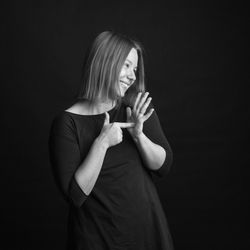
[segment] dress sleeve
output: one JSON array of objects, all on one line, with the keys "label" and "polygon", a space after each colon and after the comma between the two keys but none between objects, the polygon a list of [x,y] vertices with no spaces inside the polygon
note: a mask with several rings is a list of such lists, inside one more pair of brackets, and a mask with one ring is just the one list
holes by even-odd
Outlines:
[{"label": "dress sleeve", "polygon": [[77,139],[76,128],[73,119],[68,116],[61,114],[54,119],[51,126],[49,138],[49,155],[54,177],[57,184],[59,188],[68,202],[72,202],[75,206],[80,207],[86,199],[87,195],[83,192],[74,178],[74,174],[76,170],[79,166],[81,162],[80,152]]},{"label": "dress sleeve", "polygon": [[[166,157],[164,162],[163,164],[159,169],[155,170],[149,170],[156,175],[156,176],[161,177],[165,176],[169,171],[173,161],[173,155],[172,150],[166,137],[165,136],[161,126],[160,123],[159,119],[155,110],[154,111],[150,117],[144,124],[144,129],[143,129],[146,136],[153,142],[161,146],[165,149],[166,153]],[[152,105],[148,108],[148,110],[154,106]]]}]

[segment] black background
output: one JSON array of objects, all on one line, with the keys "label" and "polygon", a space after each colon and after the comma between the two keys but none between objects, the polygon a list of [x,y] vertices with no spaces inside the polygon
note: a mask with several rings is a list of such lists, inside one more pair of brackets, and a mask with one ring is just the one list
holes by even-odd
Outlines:
[{"label": "black background", "polygon": [[174,162],[172,170],[167,177],[156,182],[173,238],[176,250],[185,250],[250,249],[250,239],[248,219],[249,209],[249,151],[248,144],[249,110],[246,87],[249,77],[247,30],[249,26],[248,11],[244,6],[238,7],[234,4],[220,2],[187,6],[185,1],[183,5],[177,0],[175,4],[120,1],[98,3],[94,1],[13,1],[2,8],[1,69],[1,127],[1,235],[4,239],[0,244],[8,243],[3,249],[63,249],[66,239],[66,229],[67,207],[54,183],[49,163],[47,142],[51,121],[56,114],[71,105],[80,83],[82,61],[87,47],[98,33],[112,29],[129,35],[141,41],[146,51],[145,57],[147,84],[163,128],[174,152]]}]

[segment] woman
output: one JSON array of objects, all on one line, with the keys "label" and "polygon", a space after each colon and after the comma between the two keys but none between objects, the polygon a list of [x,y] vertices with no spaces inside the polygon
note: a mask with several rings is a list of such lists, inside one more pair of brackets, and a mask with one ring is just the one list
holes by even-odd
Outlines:
[{"label": "woman", "polygon": [[83,85],[76,103],[56,116],[52,124],[49,141],[50,157],[56,181],[69,204],[68,233],[68,249],[101,250],[121,249],[132,250],[173,250],[172,242],[167,223],[157,192],[152,180],[152,173],[161,176],[167,173],[172,163],[172,152],[167,140],[164,135],[157,116],[152,106],[150,97],[144,86],[144,71],[142,49],[138,42],[122,35],[107,31],[102,33],[95,39],[87,57],[84,70]]}]

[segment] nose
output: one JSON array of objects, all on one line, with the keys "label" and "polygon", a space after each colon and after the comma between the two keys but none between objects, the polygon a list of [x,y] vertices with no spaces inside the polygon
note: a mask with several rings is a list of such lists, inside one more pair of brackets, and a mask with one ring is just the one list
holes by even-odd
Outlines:
[{"label": "nose", "polygon": [[132,68],[129,72],[127,78],[128,76],[129,80],[134,81],[136,80],[136,76],[134,71]]}]

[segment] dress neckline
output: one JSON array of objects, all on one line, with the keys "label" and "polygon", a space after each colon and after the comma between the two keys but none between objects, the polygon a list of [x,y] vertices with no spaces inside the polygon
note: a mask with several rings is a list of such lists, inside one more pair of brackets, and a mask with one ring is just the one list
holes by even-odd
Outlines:
[{"label": "dress neckline", "polygon": [[[97,114],[81,114],[75,113],[68,111],[64,110],[64,113],[68,113],[68,114],[77,116],[86,117],[94,117],[101,116],[105,115],[105,112]],[[111,110],[105,111],[109,113],[110,113],[118,107],[115,106],[110,109]]]}]

